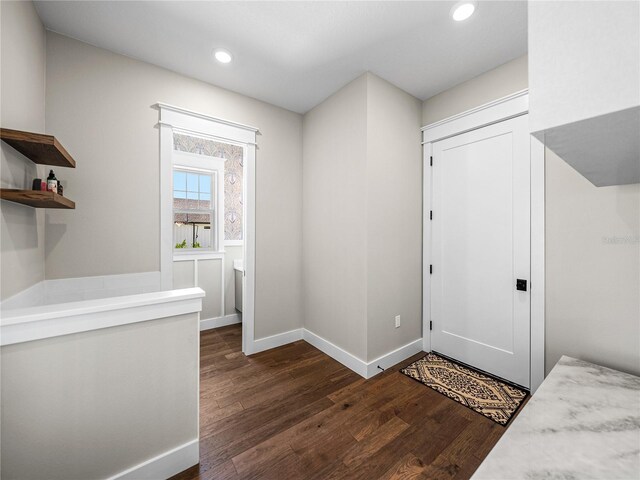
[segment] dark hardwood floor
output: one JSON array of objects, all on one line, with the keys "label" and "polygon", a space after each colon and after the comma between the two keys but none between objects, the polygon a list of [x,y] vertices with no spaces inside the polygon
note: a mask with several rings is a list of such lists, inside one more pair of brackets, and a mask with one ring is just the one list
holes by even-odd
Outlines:
[{"label": "dark hardwood floor", "polygon": [[238,325],[202,332],[201,340],[200,464],[175,476],[172,480],[217,479],[274,479],[283,480],[306,479],[468,479],[506,429],[499,425],[400,373],[399,369],[422,356],[417,355],[371,379],[365,380],[307,343],[301,341],[249,357],[241,354],[241,329]]}]

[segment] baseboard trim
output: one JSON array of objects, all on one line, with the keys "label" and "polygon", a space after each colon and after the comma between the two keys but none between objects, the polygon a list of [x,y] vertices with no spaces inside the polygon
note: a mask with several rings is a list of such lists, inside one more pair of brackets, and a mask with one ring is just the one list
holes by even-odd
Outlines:
[{"label": "baseboard trim", "polygon": [[293,330],[263,338],[254,340],[251,350],[248,354],[253,354],[288,344],[303,339],[302,328]]},{"label": "baseboard trim", "polygon": [[367,363],[355,356],[320,336],[306,329],[303,329],[303,339],[326,354],[361,376],[367,379]]},{"label": "baseboard trim", "polygon": [[199,463],[199,440],[195,439],[146,461],[108,478],[107,480],[155,480],[168,478]]},{"label": "baseboard trim", "polygon": [[377,374],[383,372],[377,367],[379,366],[384,369],[391,367],[414,355],[423,351],[422,346],[422,338],[419,338],[386,354],[383,355],[372,361],[367,363],[367,374],[366,378],[370,378]]},{"label": "baseboard trim", "polygon": [[227,315],[222,317],[218,317],[205,319],[200,319],[200,331],[202,331],[221,327],[235,324],[242,323],[241,318],[239,314],[235,313],[236,314]]},{"label": "baseboard trim", "polygon": [[288,344],[302,339],[364,378],[370,378],[382,372],[381,368],[386,369],[422,351],[422,338],[417,339],[369,362],[368,363],[307,329],[301,328],[253,341],[252,350],[246,354],[253,354]]},{"label": "baseboard trim", "polygon": [[303,329],[303,339],[312,345],[364,378],[370,378],[382,372],[378,367],[385,369],[390,367],[422,351],[422,338],[417,339],[399,348],[377,358],[370,362],[366,362],[316,334],[306,329]]}]

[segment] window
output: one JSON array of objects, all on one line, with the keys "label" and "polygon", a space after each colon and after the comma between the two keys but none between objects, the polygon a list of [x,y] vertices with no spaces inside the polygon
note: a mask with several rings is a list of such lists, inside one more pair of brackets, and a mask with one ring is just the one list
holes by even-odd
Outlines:
[{"label": "window", "polygon": [[173,156],[172,179],[173,250],[174,254],[218,253],[224,252],[224,159],[196,154],[174,151]]},{"label": "window", "polygon": [[209,157],[224,159],[224,192],[224,245],[242,245],[243,237],[243,184],[245,147],[214,140],[181,133],[173,133],[173,151],[196,154]]},{"label": "window", "polygon": [[218,250],[216,231],[216,212],[218,208],[216,197],[217,171],[204,171],[175,166],[173,174],[174,249],[193,249]]}]

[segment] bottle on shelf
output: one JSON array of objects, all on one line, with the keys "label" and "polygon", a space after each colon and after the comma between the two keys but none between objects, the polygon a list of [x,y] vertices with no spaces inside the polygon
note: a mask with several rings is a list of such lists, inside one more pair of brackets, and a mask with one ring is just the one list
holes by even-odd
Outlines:
[{"label": "bottle on shelf", "polygon": [[50,170],[49,177],[48,175],[47,182],[47,190],[52,192],[57,193],[58,189],[58,182],[56,178],[53,170]]}]

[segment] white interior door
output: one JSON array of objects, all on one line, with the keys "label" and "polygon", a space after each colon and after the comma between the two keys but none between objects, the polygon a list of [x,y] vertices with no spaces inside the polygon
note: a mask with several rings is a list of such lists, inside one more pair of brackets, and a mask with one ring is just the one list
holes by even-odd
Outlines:
[{"label": "white interior door", "polygon": [[[432,198],[432,247],[431,290],[432,349],[445,355],[525,387],[530,386],[530,297],[529,292],[530,260],[530,144],[527,114],[433,143]],[[526,291],[516,289],[517,279],[527,280]]]}]

